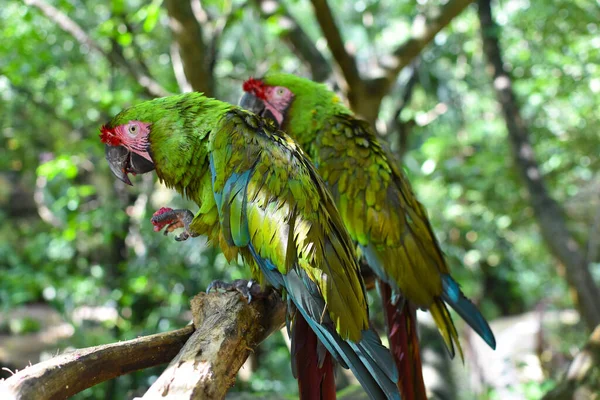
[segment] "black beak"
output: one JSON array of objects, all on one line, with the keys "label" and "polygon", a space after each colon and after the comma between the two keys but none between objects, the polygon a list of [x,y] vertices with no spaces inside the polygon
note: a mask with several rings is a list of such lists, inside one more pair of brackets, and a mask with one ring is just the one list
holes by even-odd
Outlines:
[{"label": "black beak", "polygon": [[278,121],[271,112],[271,111],[266,108],[264,102],[260,99],[253,95],[252,93],[246,92],[239,101],[239,105],[243,108],[256,114],[264,118],[272,120],[275,124],[275,125],[279,127]]},{"label": "black beak", "polygon": [[252,93],[246,92],[242,97],[239,102],[239,104],[241,107],[258,115],[262,115],[261,114],[265,108],[264,102],[260,99],[253,95]]},{"label": "black beak", "polygon": [[131,152],[122,146],[117,146],[105,145],[105,155],[112,173],[120,180],[125,183],[132,186],[132,184],[128,176],[129,173],[137,174],[141,174],[152,171],[154,168],[154,164],[138,154]]}]

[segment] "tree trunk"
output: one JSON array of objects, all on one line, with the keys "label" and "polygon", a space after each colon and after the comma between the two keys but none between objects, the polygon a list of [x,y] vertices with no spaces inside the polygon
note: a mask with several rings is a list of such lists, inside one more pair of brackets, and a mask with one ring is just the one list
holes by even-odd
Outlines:
[{"label": "tree trunk", "polygon": [[529,139],[528,127],[521,116],[508,72],[504,70],[498,38],[499,27],[493,21],[490,0],[478,0],[478,9],[484,48],[489,67],[493,73],[493,85],[504,115],[510,143],[516,166],[523,179],[543,237],[552,254],[564,265],[568,282],[575,290],[576,302],[581,313],[590,330],[600,323],[600,292],[591,275],[584,255],[578,243],[568,231],[563,211],[560,206],[549,194],[535,157],[534,151]]}]

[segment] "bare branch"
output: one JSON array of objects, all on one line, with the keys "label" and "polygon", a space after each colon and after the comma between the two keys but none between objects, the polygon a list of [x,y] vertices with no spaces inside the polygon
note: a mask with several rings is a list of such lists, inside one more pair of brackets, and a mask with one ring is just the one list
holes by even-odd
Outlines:
[{"label": "bare branch", "polygon": [[135,66],[127,61],[118,51],[106,51],[100,45],[87,35],[87,33],[74,21],[58,9],[42,0],[24,0],[26,5],[37,7],[52,21],[56,23],[61,29],[74,37],[80,44],[88,46],[91,49],[101,54],[105,57],[113,64],[125,68],[129,73],[144,89],[147,95],[154,97],[161,97],[170,94],[162,86]]},{"label": "bare branch", "polygon": [[[202,92],[209,97],[214,97],[214,86],[213,71],[211,68],[211,63],[204,37],[202,26],[195,15],[198,11],[199,1],[195,13],[190,0],[166,0],[165,4],[170,17],[169,22],[170,27],[176,41],[186,78],[193,90]],[[208,14],[201,12],[199,17],[208,19]]]},{"label": "bare branch", "polygon": [[315,15],[333,56],[341,70],[344,77],[349,87],[363,84],[357,66],[355,58],[347,52],[341,34],[333,16],[332,12],[326,0],[311,0],[315,13]]},{"label": "bare branch", "polygon": [[253,349],[268,336],[282,327],[285,317],[285,305],[277,292],[273,291],[254,299],[250,304],[236,292],[199,294],[191,302],[195,331],[192,325],[179,330],[106,345],[77,350],[34,365],[16,373],[5,381],[0,381],[0,399],[35,399],[42,398],[65,399],[89,387],[124,374],[162,364],[172,359],[171,364],[143,398],[188,398],[221,399],[233,384],[237,372]]},{"label": "bare branch", "polygon": [[387,71],[386,75],[390,86],[392,86],[401,70],[412,62],[417,57],[427,44],[431,42],[438,33],[445,27],[469,5],[474,0],[449,0],[439,11],[436,16],[430,19],[426,19],[422,16],[418,16],[413,23],[413,27],[417,22],[420,25],[411,38],[401,45],[394,51],[393,55],[384,61],[384,67]]},{"label": "bare branch", "polygon": [[542,235],[549,249],[565,268],[567,279],[576,290],[576,302],[589,328],[594,329],[600,322],[600,291],[591,274],[584,253],[575,239],[569,232],[562,208],[549,194],[535,156],[534,150],[529,139],[529,129],[520,112],[509,73],[505,71],[497,35],[499,28],[493,20],[490,0],[478,0],[478,10],[485,53],[487,57],[489,69],[493,72],[493,85],[504,116],[515,164],[525,184]]},{"label": "bare branch", "polygon": [[280,37],[303,61],[307,63],[311,71],[312,79],[319,82],[322,82],[329,78],[332,73],[332,67],[320,51],[316,47],[312,39],[306,33],[299,24],[297,20],[290,14],[283,2],[275,0],[254,0],[261,16],[265,20],[275,15],[279,15],[280,21],[280,27],[283,28]]},{"label": "bare branch", "polygon": [[172,359],[191,335],[194,329],[191,325],[178,330],[139,338],[127,341],[77,350],[73,352],[55,357],[47,361],[39,363],[16,373],[11,377],[0,383],[0,398],[7,399],[38,399],[42,398],[65,399],[90,387],[107,380],[138,370],[162,364]]},{"label": "bare branch", "polygon": [[177,356],[144,396],[143,399],[222,399],[233,384],[237,373],[250,353],[257,345],[272,333],[282,327],[285,317],[285,306],[277,292],[272,291],[269,295],[259,299],[255,299],[249,304],[237,293],[230,292],[222,295],[200,293],[191,301],[196,331]]}]

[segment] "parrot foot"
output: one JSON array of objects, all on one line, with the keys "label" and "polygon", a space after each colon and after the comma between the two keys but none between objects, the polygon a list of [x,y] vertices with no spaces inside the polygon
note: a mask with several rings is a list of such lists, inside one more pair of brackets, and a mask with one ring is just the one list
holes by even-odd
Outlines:
[{"label": "parrot foot", "polygon": [[175,237],[175,241],[182,241],[186,240],[191,236],[196,236],[190,231],[189,227],[194,217],[193,213],[189,210],[181,209],[174,210],[170,208],[162,207],[152,215],[151,221],[154,226],[154,231],[159,232],[166,226],[164,233],[165,237],[168,233],[180,228],[185,228],[182,233]]},{"label": "parrot foot", "polygon": [[260,285],[256,281],[252,280],[237,279],[229,283],[224,281],[216,280],[210,283],[206,291],[208,293],[213,290],[232,291],[236,291],[242,294],[246,298],[248,299],[248,303],[250,303],[254,297],[259,297],[264,294],[262,291]]}]

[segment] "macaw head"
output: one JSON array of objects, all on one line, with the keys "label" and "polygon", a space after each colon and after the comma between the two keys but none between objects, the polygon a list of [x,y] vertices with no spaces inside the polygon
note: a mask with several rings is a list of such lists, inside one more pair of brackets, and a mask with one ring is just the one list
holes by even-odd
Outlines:
[{"label": "macaw head", "polygon": [[291,89],[283,85],[274,85],[266,83],[265,79],[260,79],[250,78],[243,83],[244,94],[240,101],[240,106],[262,117],[272,119],[281,129],[287,112],[295,97]]},{"label": "macaw head", "polygon": [[129,185],[132,185],[128,175],[130,173],[135,175],[149,172],[155,169],[154,162],[151,155],[150,148],[149,137],[151,129],[151,123],[144,122],[136,119],[134,116],[135,112],[130,112],[133,108],[124,111],[118,115],[110,122],[104,125],[100,129],[100,139],[105,145],[105,154],[111,170],[114,175],[120,180]]},{"label": "macaw head", "polygon": [[244,94],[240,101],[240,106],[265,118],[272,119],[278,126],[302,145],[306,149],[312,145],[319,130],[326,124],[330,117],[336,114],[349,114],[350,112],[339,99],[336,94],[328,89],[326,85],[312,81],[308,79],[290,74],[280,73],[270,73],[260,79],[251,78],[243,83]]}]

